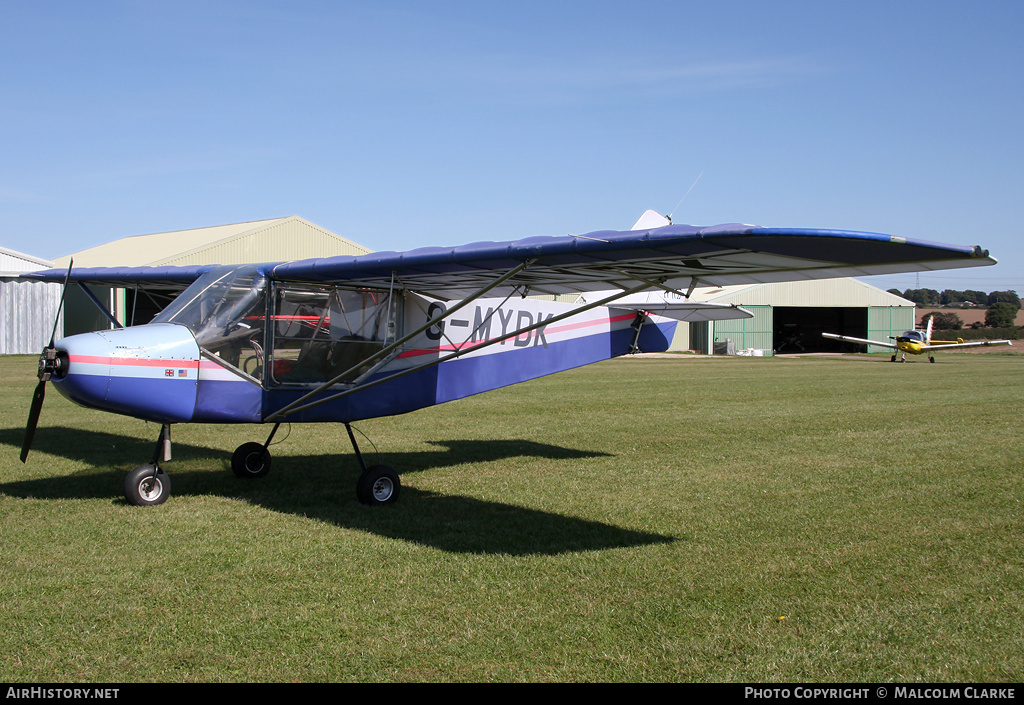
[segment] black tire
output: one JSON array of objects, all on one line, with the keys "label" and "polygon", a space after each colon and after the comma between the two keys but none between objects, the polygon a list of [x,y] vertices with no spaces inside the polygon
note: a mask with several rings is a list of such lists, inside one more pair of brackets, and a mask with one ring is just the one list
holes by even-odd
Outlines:
[{"label": "black tire", "polygon": [[161,504],[166,501],[170,494],[170,483],[169,476],[161,469],[151,464],[145,464],[137,467],[130,472],[125,479],[124,490],[126,501],[130,504],[136,506],[153,506]]},{"label": "black tire", "polygon": [[398,474],[389,467],[382,465],[377,465],[369,468],[362,473],[357,483],[356,491],[358,500],[364,504],[374,506],[394,503],[398,500],[401,484]]},{"label": "black tire", "polygon": [[897,355],[893,354],[890,361],[895,363],[897,360]]},{"label": "black tire", "polygon": [[268,450],[262,444],[255,442],[241,444],[233,453],[231,463],[234,474],[238,477],[244,479],[252,479],[264,477],[271,470],[271,456]]}]

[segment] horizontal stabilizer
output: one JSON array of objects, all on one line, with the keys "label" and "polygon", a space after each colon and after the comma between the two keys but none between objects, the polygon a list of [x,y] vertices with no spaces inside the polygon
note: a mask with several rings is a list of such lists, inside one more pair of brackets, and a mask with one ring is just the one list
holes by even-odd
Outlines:
[{"label": "horizontal stabilizer", "polygon": [[674,303],[663,302],[659,303],[613,303],[610,308],[642,311],[664,317],[686,322],[701,322],[706,321],[740,319],[753,317],[753,313],[736,305],[728,304],[702,303]]}]

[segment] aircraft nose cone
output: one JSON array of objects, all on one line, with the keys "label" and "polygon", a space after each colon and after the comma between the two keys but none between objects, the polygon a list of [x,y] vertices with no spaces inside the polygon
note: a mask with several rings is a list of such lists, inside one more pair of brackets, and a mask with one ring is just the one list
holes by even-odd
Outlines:
[{"label": "aircraft nose cone", "polygon": [[58,391],[71,400],[82,405],[162,423],[186,422],[192,418],[195,406],[199,359],[199,348],[191,332],[183,326],[167,324],[153,324],[144,326],[70,336],[57,342],[58,354],[67,358],[65,376],[53,375],[52,380]]},{"label": "aircraft nose cone", "polygon": [[47,347],[41,352],[38,362],[37,376],[40,381],[47,381],[54,377],[61,379],[67,374],[69,362],[66,351],[53,347]]}]

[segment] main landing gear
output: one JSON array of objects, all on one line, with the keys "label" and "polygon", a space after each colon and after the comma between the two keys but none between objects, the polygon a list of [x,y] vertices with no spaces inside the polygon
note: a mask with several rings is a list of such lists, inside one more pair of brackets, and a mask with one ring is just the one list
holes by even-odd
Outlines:
[{"label": "main landing gear", "polygon": [[[935,363],[935,357],[929,353],[928,357],[929,363]],[[904,352],[898,362],[906,362],[906,355]],[[891,362],[897,362],[897,354],[893,354],[891,357]]]},{"label": "main landing gear", "polygon": [[241,479],[254,479],[264,477],[271,470],[271,457],[268,448],[280,425],[279,423],[274,426],[265,443],[250,442],[240,445],[235,451],[232,456],[231,464],[234,474]]},{"label": "main landing gear", "polygon": [[[124,485],[125,498],[128,503],[137,506],[153,506],[165,502],[170,494],[170,479],[159,464],[171,460],[170,424],[164,424],[154,452],[152,462],[138,466],[127,475]],[[397,501],[401,487],[400,478],[394,470],[384,465],[366,466],[350,425],[346,423],[346,428],[362,472],[356,484],[356,496],[361,503],[372,506],[390,504]],[[265,443],[249,442],[240,445],[232,455],[231,466],[235,476],[244,479],[257,479],[265,476],[271,470],[271,455],[268,448],[279,427],[279,423],[274,426]]]},{"label": "main landing gear", "polygon": [[[396,502],[400,492],[401,484],[398,474],[388,466],[378,465],[367,467],[360,451],[351,426],[345,424],[356,457],[363,471],[356,484],[356,494],[359,501],[367,505],[382,505]],[[244,443],[237,448],[232,457],[232,469],[237,476],[244,479],[253,479],[265,476],[271,468],[271,456],[267,448],[280,425],[278,422],[273,428],[266,442],[262,444],[255,442]]]},{"label": "main landing gear", "polygon": [[396,472],[386,465],[376,465],[367,467],[360,452],[354,435],[350,425],[346,422],[345,426],[358,461],[363,470],[356,484],[356,492],[357,498],[361,503],[373,506],[393,503],[397,501],[401,487],[400,479]]}]

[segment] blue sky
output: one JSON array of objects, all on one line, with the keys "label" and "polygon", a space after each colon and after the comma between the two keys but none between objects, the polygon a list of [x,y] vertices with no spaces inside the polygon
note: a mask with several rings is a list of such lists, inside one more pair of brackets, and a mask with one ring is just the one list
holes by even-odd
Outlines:
[{"label": "blue sky", "polygon": [[379,251],[629,227],[646,207],[673,214],[674,222],[704,225],[737,221],[769,226],[866,230],[953,244],[981,244],[1001,261],[997,267],[874,279],[881,286],[1024,291],[1024,254],[1020,239],[1024,176],[1024,11],[1019,2],[644,1],[374,2],[0,1],[0,245],[41,257],[59,256],[123,236],[297,215]]}]

